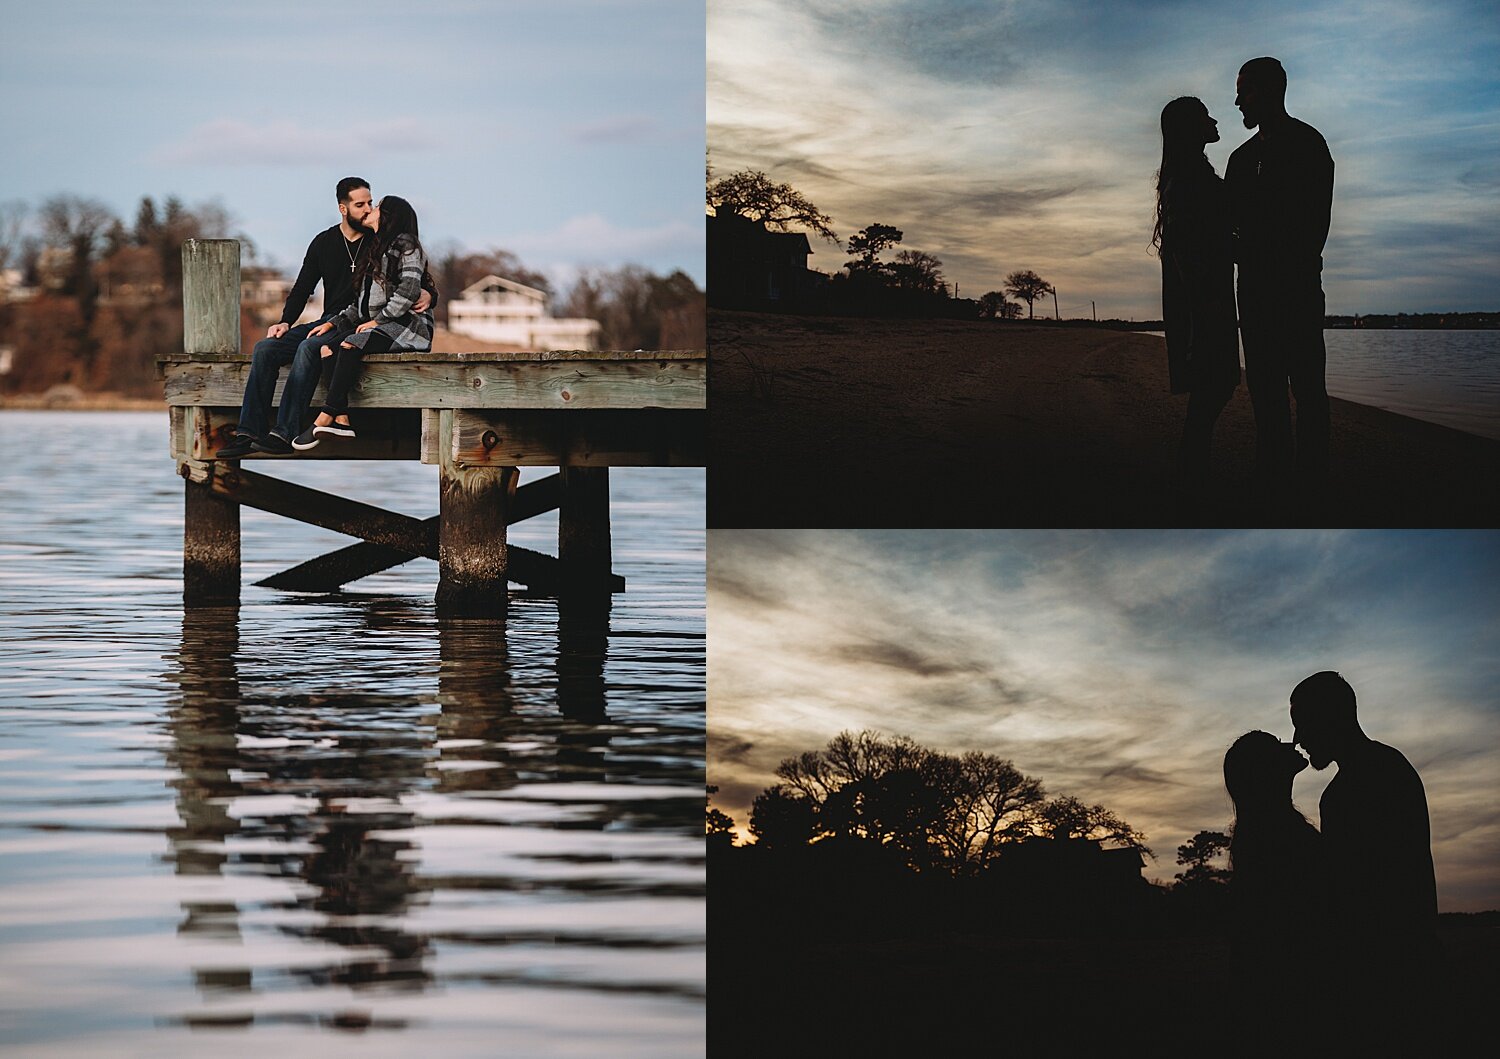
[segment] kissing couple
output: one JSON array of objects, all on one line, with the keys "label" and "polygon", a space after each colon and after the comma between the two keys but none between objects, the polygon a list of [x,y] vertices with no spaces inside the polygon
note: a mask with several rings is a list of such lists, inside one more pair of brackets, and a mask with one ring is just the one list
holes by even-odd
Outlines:
[{"label": "kissing couple", "polygon": [[[1377,1054],[1418,1054],[1441,1028],[1433,1025],[1433,981],[1439,969],[1436,895],[1427,800],[1419,774],[1399,750],[1368,737],[1358,722],[1354,689],[1338,673],[1325,670],[1302,680],[1290,695],[1291,743],[1259,730],[1242,735],[1224,755],[1224,780],[1236,812],[1231,841],[1232,959],[1238,1005],[1233,1036],[1245,1055],[1294,1054],[1357,1046]],[[1339,766],[1319,801],[1320,831],[1292,803],[1292,782],[1310,763],[1315,770]]]}]

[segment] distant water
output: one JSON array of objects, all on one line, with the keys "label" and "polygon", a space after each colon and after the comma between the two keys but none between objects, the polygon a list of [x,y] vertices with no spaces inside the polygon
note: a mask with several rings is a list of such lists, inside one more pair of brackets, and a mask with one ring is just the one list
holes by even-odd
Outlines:
[{"label": "distant water", "polygon": [[[182,488],[167,453],[167,417],[157,413],[9,413],[0,413],[0,1046],[19,1055],[698,1056],[704,1049],[704,657],[703,472],[696,470],[617,470],[612,474],[616,568],[630,584],[607,615],[563,612],[553,600],[514,599],[508,620],[438,621],[432,602],[437,565],[422,559],[355,584],[347,595],[302,598],[250,587],[258,579],[350,539],[246,508],[242,516],[245,587],[240,608],[184,613],[180,603]],[[265,462],[256,469],[418,516],[437,511],[436,470],[413,463]],[[555,515],[511,528],[518,544],[553,551]]]},{"label": "distant water", "polygon": [[1334,396],[1500,440],[1500,331],[1392,330],[1330,329],[1324,331],[1328,357],[1326,378],[1329,391]]}]

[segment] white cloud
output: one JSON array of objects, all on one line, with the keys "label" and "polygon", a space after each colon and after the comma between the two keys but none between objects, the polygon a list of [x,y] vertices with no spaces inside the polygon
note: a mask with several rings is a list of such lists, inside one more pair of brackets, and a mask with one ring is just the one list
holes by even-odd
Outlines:
[{"label": "white cloud", "polygon": [[440,138],[425,120],[413,117],[397,118],[332,127],[306,125],[282,118],[256,123],[233,118],[219,118],[202,123],[177,140],[158,147],[152,154],[152,161],[168,166],[286,166],[290,164],[325,165],[340,161],[355,169],[365,160],[440,148]]}]

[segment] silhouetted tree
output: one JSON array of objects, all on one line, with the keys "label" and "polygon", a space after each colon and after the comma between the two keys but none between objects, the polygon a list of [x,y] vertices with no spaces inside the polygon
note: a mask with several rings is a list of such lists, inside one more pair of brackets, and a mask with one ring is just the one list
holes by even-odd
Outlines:
[{"label": "silhouetted tree", "polygon": [[1200,831],[1187,843],[1177,847],[1177,864],[1187,865],[1187,870],[1174,875],[1181,885],[1226,882],[1231,874],[1228,869],[1219,867],[1212,863],[1218,857],[1228,852],[1231,838],[1225,833],[1213,831]]},{"label": "silhouetted tree", "polygon": [[739,216],[764,223],[766,227],[788,232],[792,224],[800,224],[838,245],[839,241],[830,224],[831,219],[789,184],[775,183],[761,170],[745,170],[709,183],[707,190],[707,202],[717,216]]},{"label": "silhouetted tree", "polygon": [[1000,852],[1002,844],[1026,836],[1031,812],[1042,802],[1044,795],[1041,782],[1020,772],[1011,761],[978,751],[968,751],[958,759],[962,780],[956,787],[956,797],[935,839],[955,872],[977,870],[987,865]]},{"label": "silhouetted tree", "polygon": [[850,237],[847,248],[849,252],[860,256],[844,265],[852,272],[862,271],[872,274],[877,273],[882,266],[878,259],[879,254],[884,250],[901,242],[903,235],[902,231],[892,226],[876,223],[862,229]]},{"label": "silhouetted tree", "polygon": [[1100,804],[1087,805],[1072,796],[1062,796],[1046,802],[1038,808],[1032,822],[1033,832],[1043,837],[1058,839],[1091,839],[1099,841],[1114,841],[1152,856],[1152,851],[1143,843],[1146,836]]},{"label": "silhouetted tree", "polygon": [[769,850],[781,850],[805,846],[822,833],[819,817],[819,806],[810,798],[783,785],[774,785],[764,791],[754,799],[750,816],[749,830],[757,838],[757,844]]},{"label": "silhouetted tree", "polygon": [[716,786],[710,785],[706,786],[705,814],[705,838],[709,844],[734,845],[734,822],[732,817],[711,805],[709,799],[720,789]]},{"label": "silhouetted tree", "polygon": [[914,250],[902,250],[896,254],[894,263],[889,268],[898,288],[932,294],[944,293],[946,289],[940,269],[941,261],[931,254]]},{"label": "silhouetted tree", "polygon": [[1052,291],[1052,286],[1031,270],[1012,272],[1005,280],[1004,289],[1008,293],[1027,303],[1029,319],[1034,319],[1034,300]]},{"label": "silhouetted tree", "polygon": [[980,314],[982,318],[1004,319],[1014,319],[1019,317],[1020,308],[1019,304],[1009,301],[1003,292],[987,292],[979,298]]},{"label": "silhouetted tree", "polygon": [[775,838],[781,842],[810,841],[824,835],[871,840],[900,850],[912,867],[942,866],[956,873],[975,871],[989,863],[1006,843],[1031,833],[1031,813],[1044,799],[1040,781],[1022,774],[1011,762],[976,750],[957,756],[926,748],[905,736],[892,737],[866,731],[839,733],[826,748],[783,760],[776,772],[782,782],[764,792],[752,816],[752,832],[759,834],[755,820],[776,829]]}]

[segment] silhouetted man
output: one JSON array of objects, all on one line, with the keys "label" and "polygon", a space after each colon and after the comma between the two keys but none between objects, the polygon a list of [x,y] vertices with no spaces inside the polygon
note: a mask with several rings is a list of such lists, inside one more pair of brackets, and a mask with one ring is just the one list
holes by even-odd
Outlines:
[{"label": "silhouetted man", "polygon": [[1430,992],[1436,968],[1436,898],[1427,804],[1420,776],[1400,751],[1367,737],[1357,720],[1355,692],[1337,672],[1326,671],[1309,676],[1294,689],[1290,699],[1295,742],[1305,750],[1315,770],[1336,761],[1340,768],[1320,799],[1320,818],[1328,875],[1328,939],[1335,960],[1329,975],[1336,1023],[1355,1037],[1416,1040],[1432,1017]]},{"label": "silhouetted man", "polygon": [[[1333,162],[1323,137],[1311,126],[1287,114],[1284,101],[1287,75],[1278,60],[1264,56],[1243,64],[1236,83],[1236,101],[1246,127],[1260,130],[1232,153],[1224,176],[1236,235],[1239,310],[1247,379],[1257,427],[1257,469],[1264,485],[1284,486],[1294,467],[1304,486],[1316,487],[1327,473],[1329,434],[1329,402],[1325,386],[1324,297],[1321,285],[1322,253],[1329,229],[1333,186]],[[1288,390],[1296,400],[1295,458]]]}]

